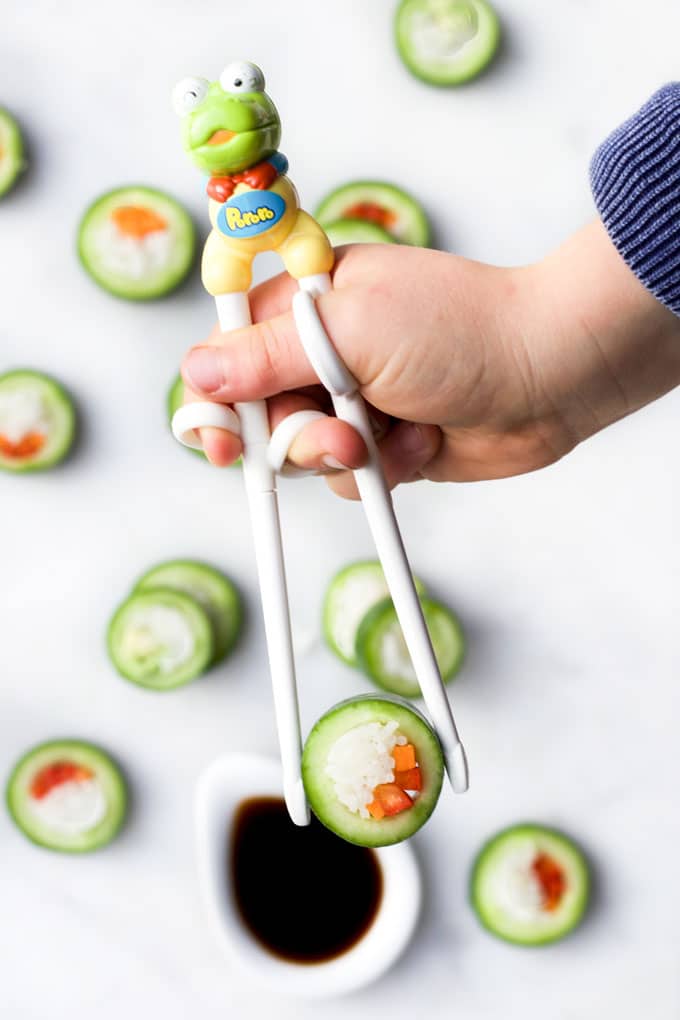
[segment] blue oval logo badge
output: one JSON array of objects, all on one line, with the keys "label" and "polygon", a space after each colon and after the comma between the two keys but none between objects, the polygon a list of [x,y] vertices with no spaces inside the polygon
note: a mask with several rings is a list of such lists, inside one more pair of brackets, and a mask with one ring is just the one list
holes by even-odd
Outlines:
[{"label": "blue oval logo badge", "polygon": [[231,238],[247,238],[256,236],[272,228],[282,217],[286,209],[286,203],[280,195],[274,192],[263,190],[252,190],[233,197],[221,206],[217,218],[217,224],[219,231]]}]

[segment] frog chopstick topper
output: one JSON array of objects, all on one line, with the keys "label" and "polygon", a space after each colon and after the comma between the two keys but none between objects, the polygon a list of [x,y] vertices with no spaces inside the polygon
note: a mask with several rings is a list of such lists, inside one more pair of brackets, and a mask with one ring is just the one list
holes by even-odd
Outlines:
[{"label": "frog chopstick topper", "polygon": [[[317,313],[315,299],[330,290],[334,252],[324,232],[312,217],[300,208],[297,193],[287,175],[288,161],[278,150],[282,125],[275,107],[264,91],[264,75],[253,63],[241,62],[228,64],[216,83],[195,77],[182,79],[173,92],[174,109],[181,116],[183,145],[193,163],[210,177],[207,186],[211,229],[202,258],[202,280],[207,291],[214,296],[223,333],[251,324],[248,290],[251,284],[253,259],[259,252],[276,251],[301,290],[293,297],[293,313],[301,343],[323,386],[330,392],[337,417],[349,422],[363,437],[369,456],[368,464],[354,473],[411,658],[442,749],[453,788],[462,793],[468,786],[467,763],[445,692],[397,524],[366,409],[357,384],[338,355]],[[200,449],[200,428],[219,427],[241,435],[245,479],[251,515],[283,769],[284,795],[292,820],[301,826],[309,823],[309,812],[300,771],[301,741],[295,669],[276,490],[276,473],[305,473],[286,467],[287,452],[298,434],[309,423],[326,415],[310,409],[290,415],[270,434],[266,401],[255,401],[230,407],[205,401],[186,404],[173,416],[173,431],[178,441]]]},{"label": "frog chopstick topper", "polygon": [[[174,90],[174,107],[182,117],[182,136],[184,147],[194,164],[210,176],[207,186],[210,219],[213,227],[203,253],[202,278],[206,290],[215,297],[246,292],[250,289],[252,260],[258,252],[275,251],[279,253],[288,272],[296,279],[330,272],[334,261],[333,250],[324,232],[311,216],[300,209],[297,193],[287,175],[288,161],[277,149],[281,134],[280,118],[274,104],[264,91],[264,78],[261,70],[251,63],[239,62],[228,65],[216,83],[199,78],[186,78]],[[220,302],[233,305],[235,314],[242,307],[242,298]]]}]

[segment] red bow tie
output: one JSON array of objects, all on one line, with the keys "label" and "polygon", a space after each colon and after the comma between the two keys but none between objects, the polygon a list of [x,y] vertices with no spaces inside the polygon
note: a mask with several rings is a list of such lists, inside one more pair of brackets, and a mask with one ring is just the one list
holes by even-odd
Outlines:
[{"label": "red bow tie", "polygon": [[213,177],[209,180],[206,190],[209,197],[221,203],[226,202],[232,195],[237,185],[241,183],[247,184],[253,190],[267,190],[276,179],[279,174],[270,162],[266,161],[233,175]]}]

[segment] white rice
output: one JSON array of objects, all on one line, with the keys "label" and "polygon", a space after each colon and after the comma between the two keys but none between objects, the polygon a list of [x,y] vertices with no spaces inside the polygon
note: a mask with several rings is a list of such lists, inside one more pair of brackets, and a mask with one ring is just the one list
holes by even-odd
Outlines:
[{"label": "white rice", "polygon": [[48,433],[50,426],[49,419],[40,391],[27,385],[25,388],[8,389],[0,394],[0,434],[13,443],[18,443],[27,435],[32,432],[44,434]]},{"label": "white rice", "polygon": [[124,640],[124,653],[131,658],[156,657],[159,671],[164,674],[171,672],[190,658],[194,651],[194,638],[190,625],[182,613],[175,608],[160,605],[140,608],[131,614]]},{"label": "white rice", "polygon": [[358,568],[342,582],[332,594],[332,632],[337,645],[344,656],[350,660],[354,657],[357,631],[361,621],[370,608],[390,594],[382,572],[371,566]]},{"label": "white rice", "polygon": [[502,911],[508,916],[519,921],[537,923],[545,918],[544,897],[541,885],[533,869],[533,865],[539,852],[534,840],[529,837],[511,849],[505,851],[504,855],[497,865],[492,878],[493,897]]},{"label": "white rice", "polygon": [[411,682],[417,682],[417,677],[400,627],[396,625],[387,630],[381,643],[380,654],[383,670],[386,675],[399,678]]},{"label": "white rice", "polygon": [[330,748],[325,769],[326,774],[332,779],[337,799],[352,812],[364,818],[370,817],[366,806],[373,801],[375,786],[394,781],[394,760],[391,753],[395,745],[406,745],[407,738],[398,732],[398,724],[395,720],[383,724],[377,721],[360,725],[347,731]]},{"label": "white rice", "polygon": [[106,814],[107,804],[105,796],[100,785],[95,778],[84,780],[71,780],[58,784],[42,798],[31,798],[29,802],[33,812],[43,825],[57,833],[67,835],[76,835],[86,832],[99,824]]},{"label": "white rice", "polygon": [[474,7],[466,11],[462,10],[448,13],[424,12],[414,12],[411,21],[411,35],[412,43],[420,58],[428,60],[450,60],[455,58],[463,47],[474,38],[478,31],[478,21]]},{"label": "white rice", "polygon": [[127,277],[134,280],[140,280],[153,273],[163,270],[171,261],[174,245],[174,238],[171,228],[157,229],[140,238],[124,234],[112,220],[108,220],[101,224],[93,241],[93,246],[101,266],[107,271]]}]

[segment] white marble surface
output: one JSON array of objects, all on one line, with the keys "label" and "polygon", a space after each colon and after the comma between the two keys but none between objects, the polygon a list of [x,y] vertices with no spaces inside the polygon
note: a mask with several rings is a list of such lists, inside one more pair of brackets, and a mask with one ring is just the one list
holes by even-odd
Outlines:
[{"label": "white marble surface", "polygon": [[[230,970],[206,926],[197,893],[192,852],[192,791],[197,773],[225,747],[274,750],[273,725],[244,494],[238,472],[215,472],[174,445],[165,430],[164,395],[184,348],[207,330],[213,310],[197,279],[166,302],[134,307],[107,297],[82,274],[74,255],[74,227],[85,204],[96,192],[126,182],[144,181],[174,191],[205,221],[200,183],[179,148],[167,93],[183,73],[216,75],[227,60],[247,55],[262,64],[284,120],[283,146],[304,199],[310,207],[328,187],[353,176],[387,176],[418,191],[436,221],[442,247],[503,264],[537,257],[592,214],[585,168],[597,141],[660,84],[676,75],[680,9],[668,0],[497,1],[507,34],[506,51],[493,73],[461,91],[431,91],[406,75],[391,45],[389,0],[319,1],[273,2],[119,0],[113,5],[14,1],[4,10],[0,41],[1,99],[20,116],[31,141],[34,170],[0,212],[0,367],[27,364],[59,374],[77,395],[86,428],[79,455],[58,474],[0,480],[2,575],[0,594],[0,772],[29,745],[57,734],[75,734],[107,744],[125,762],[134,792],[133,814],[123,836],[103,853],[74,860],[33,849],[0,812],[0,1012],[10,1020],[265,1018],[345,1017],[348,1009],[380,1019],[461,1017],[467,1020],[577,1020],[588,1017],[664,1020],[678,1015],[678,641],[678,428],[680,397],[677,393],[599,436],[560,464],[533,477],[467,486],[418,485],[398,493],[398,508],[413,562],[437,593],[458,607],[470,630],[470,660],[452,692],[471,759],[473,788],[464,799],[447,795],[418,841],[429,898],[417,940],[396,971],[352,999],[317,1006],[275,1000]],[[238,652],[221,671],[171,696],[154,696],[121,681],[107,663],[102,636],[113,606],[148,563],[182,554],[223,563],[245,592],[252,622]],[[581,838],[597,865],[598,891],[592,917],[576,937],[551,950],[523,951],[496,942],[479,929],[466,904],[467,871],[475,849],[491,830],[526,816],[558,824]],[[281,486],[306,725],[331,702],[365,686],[331,658],[318,639],[318,610],[324,584],[335,567],[372,549],[360,509],[333,499],[318,480]]]}]

